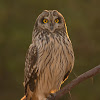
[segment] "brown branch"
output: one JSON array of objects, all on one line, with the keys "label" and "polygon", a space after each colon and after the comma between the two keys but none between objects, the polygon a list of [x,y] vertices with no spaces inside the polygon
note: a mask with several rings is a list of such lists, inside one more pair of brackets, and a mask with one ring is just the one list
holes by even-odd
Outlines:
[{"label": "brown branch", "polygon": [[73,80],[65,86],[59,91],[57,92],[55,97],[50,98],[49,100],[57,100],[63,96],[64,95],[68,93],[69,91],[70,93],[70,90],[83,81],[94,76],[99,73],[100,73],[100,65],[99,65],[94,68],[82,74],[75,79]]},{"label": "brown branch", "polygon": [[[63,96],[64,95],[68,93],[69,91],[70,93],[70,90],[83,81],[94,76],[99,73],[100,73],[100,65],[99,65],[94,68],[82,74],[75,79],[73,80],[65,86],[59,91],[57,92],[55,97],[50,98],[49,100],[57,100]],[[26,96],[25,96],[20,100],[25,100],[26,98]]]}]

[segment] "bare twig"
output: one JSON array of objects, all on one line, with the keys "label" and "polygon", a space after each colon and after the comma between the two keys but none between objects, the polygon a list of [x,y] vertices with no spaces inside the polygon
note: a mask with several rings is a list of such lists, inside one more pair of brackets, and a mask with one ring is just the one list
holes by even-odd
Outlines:
[{"label": "bare twig", "polygon": [[94,68],[82,74],[75,79],[70,82],[70,83],[65,86],[59,91],[56,93],[56,96],[48,100],[57,100],[63,96],[63,95],[67,94],[70,90],[83,81],[94,76],[99,73],[100,73],[100,65],[99,65]]}]

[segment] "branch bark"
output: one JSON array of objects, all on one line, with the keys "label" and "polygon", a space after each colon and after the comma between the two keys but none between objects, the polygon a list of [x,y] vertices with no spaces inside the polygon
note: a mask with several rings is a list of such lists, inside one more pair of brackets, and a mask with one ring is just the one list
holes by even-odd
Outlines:
[{"label": "branch bark", "polygon": [[55,97],[50,98],[49,100],[57,100],[63,96],[64,95],[68,93],[69,91],[70,93],[70,90],[83,81],[94,76],[99,73],[100,73],[100,65],[99,65],[94,68],[82,74],[75,79],[73,80],[65,86],[59,91],[57,92]]}]

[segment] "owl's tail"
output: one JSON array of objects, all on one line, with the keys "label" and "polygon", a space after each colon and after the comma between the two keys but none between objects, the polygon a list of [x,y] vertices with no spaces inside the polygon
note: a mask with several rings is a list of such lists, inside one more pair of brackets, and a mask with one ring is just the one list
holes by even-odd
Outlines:
[{"label": "owl's tail", "polygon": [[[28,84],[26,94],[25,96],[20,99],[23,100],[39,100],[36,95],[35,90],[33,93],[30,89]],[[26,95],[27,95],[27,96],[26,97]]]}]

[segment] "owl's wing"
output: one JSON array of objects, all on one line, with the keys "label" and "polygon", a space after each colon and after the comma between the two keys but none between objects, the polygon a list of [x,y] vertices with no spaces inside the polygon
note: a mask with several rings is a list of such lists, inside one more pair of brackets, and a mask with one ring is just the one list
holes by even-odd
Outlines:
[{"label": "owl's wing", "polygon": [[65,81],[68,77],[70,73],[70,71],[68,71],[64,76],[63,81]]},{"label": "owl's wing", "polygon": [[30,90],[33,91],[35,87],[36,83],[35,85],[37,79],[37,75],[36,68],[34,68],[35,63],[36,65],[37,59],[37,51],[36,44],[35,46],[33,42],[29,47],[28,51],[26,55],[25,67],[24,72],[24,76],[25,90],[25,95],[27,90],[27,85],[29,85]]}]

